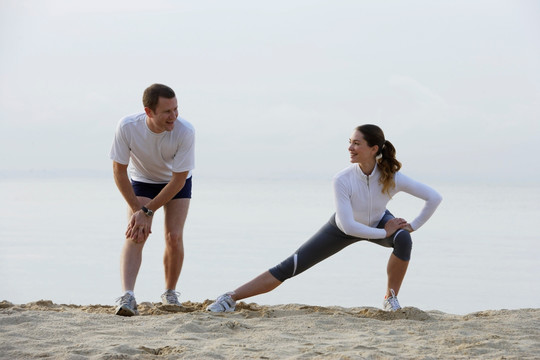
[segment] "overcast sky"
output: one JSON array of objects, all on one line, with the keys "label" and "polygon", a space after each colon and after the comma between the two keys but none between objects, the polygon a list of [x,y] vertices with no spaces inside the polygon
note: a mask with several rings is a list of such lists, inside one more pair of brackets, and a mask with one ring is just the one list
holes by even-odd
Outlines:
[{"label": "overcast sky", "polygon": [[178,95],[181,116],[191,122],[197,130],[197,170],[199,176],[331,176],[348,164],[347,141],[354,127],[367,122],[380,125],[398,150],[398,157],[404,164],[403,171],[423,179],[513,181],[539,183],[540,167],[537,148],[540,143],[540,2],[515,0],[463,1],[228,1],[0,0],[0,177],[27,171],[110,173],[111,163],[108,156],[116,124],[121,117],[142,110],[141,98],[144,88],[157,81],[171,86]]}]

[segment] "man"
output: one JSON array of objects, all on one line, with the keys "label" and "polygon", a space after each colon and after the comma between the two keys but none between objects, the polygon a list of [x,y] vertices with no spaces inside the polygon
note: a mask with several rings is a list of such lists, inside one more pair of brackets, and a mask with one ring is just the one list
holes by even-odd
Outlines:
[{"label": "man", "polygon": [[163,304],[181,306],[176,289],[183,263],[183,228],[187,216],[191,195],[191,171],[194,167],[194,130],[191,124],[178,116],[178,106],[174,91],[167,86],[160,84],[153,84],[144,91],[143,98],[144,112],[125,117],[119,122],[110,154],[113,164],[114,179],[118,188],[128,204],[129,216],[129,223],[125,234],[126,238],[121,255],[121,277],[124,294],[117,300],[116,315],[131,316],[138,314],[134,291],[136,279],[141,264],[143,247],[151,231],[153,213],[163,206],[165,219],[165,250],[164,254],[165,290],[161,297]]}]

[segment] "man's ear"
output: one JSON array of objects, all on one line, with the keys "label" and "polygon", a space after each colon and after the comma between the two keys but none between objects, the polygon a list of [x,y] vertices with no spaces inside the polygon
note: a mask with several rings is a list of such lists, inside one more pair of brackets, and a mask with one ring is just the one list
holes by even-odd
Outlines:
[{"label": "man's ear", "polygon": [[150,108],[146,107],[144,109],[147,116],[150,117],[155,117],[152,115],[154,115],[153,111]]}]

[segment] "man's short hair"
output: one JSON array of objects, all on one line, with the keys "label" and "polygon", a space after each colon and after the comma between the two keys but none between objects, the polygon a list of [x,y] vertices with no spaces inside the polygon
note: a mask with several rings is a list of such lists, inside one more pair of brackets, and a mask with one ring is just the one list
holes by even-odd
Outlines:
[{"label": "man's short hair", "polygon": [[143,97],[143,105],[148,108],[155,112],[159,99],[159,97],[163,97],[169,99],[176,97],[174,91],[169,87],[165,85],[161,84],[153,84],[144,90]]}]

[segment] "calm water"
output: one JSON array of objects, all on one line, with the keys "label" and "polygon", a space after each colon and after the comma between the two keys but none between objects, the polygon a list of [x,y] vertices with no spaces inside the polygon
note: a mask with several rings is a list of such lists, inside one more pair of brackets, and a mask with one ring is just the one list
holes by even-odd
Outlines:
[{"label": "calm water", "polygon": [[[540,186],[460,186],[431,184],[443,194],[444,201],[432,219],[414,235],[413,257],[400,296],[401,305],[460,314],[489,309],[538,307],[540,262],[536,224],[540,218]],[[3,201],[0,219],[0,298],[19,304],[48,298],[57,303],[92,304],[112,304],[120,294],[119,256],[126,224],[125,205],[112,179],[90,179],[0,180],[0,195]],[[284,259],[316,231],[332,214],[333,204],[329,179],[316,181],[218,180],[195,177],[193,198],[185,234],[186,257],[178,289],[182,292],[181,301],[202,301],[234,288]],[[300,303],[325,306],[381,306],[386,278],[385,269],[390,250],[361,241],[297,277],[286,282],[275,291],[248,300],[263,304]],[[138,301],[158,301],[163,289],[162,253],[163,249],[162,213],[158,212],[154,221],[153,232],[146,246],[136,289]],[[422,203],[401,193],[388,206],[396,214],[411,220]]]}]

